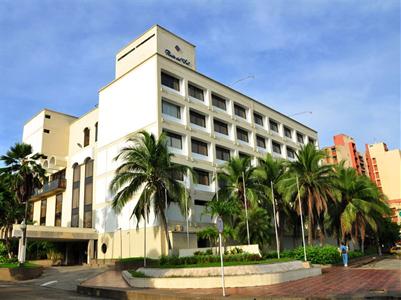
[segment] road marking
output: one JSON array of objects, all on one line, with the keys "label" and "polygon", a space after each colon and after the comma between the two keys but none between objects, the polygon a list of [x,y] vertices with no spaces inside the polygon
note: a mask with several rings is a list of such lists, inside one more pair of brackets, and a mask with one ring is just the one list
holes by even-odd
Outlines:
[{"label": "road marking", "polygon": [[46,286],[51,284],[59,282],[56,280],[53,281],[51,281],[41,284],[41,286]]}]

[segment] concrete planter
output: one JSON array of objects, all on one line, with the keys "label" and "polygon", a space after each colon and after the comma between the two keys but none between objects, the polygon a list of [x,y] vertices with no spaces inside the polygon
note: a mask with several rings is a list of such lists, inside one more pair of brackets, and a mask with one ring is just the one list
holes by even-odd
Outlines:
[{"label": "concrete planter", "polygon": [[[242,287],[261,286],[275,284],[315,276],[321,275],[321,268],[317,267],[310,268],[309,264],[305,264],[299,261],[290,262],[267,265],[253,265],[225,267],[225,287]],[[129,285],[133,287],[150,288],[217,288],[221,287],[220,267],[212,267],[210,268],[193,268],[171,269],[141,268],[137,270],[150,277],[140,278],[134,277],[127,271],[122,272],[123,277]]]},{"label": "concrete planter", "polygon": [[18,268],[0,268],[0,279],[3,280],[7,281],[26,280],[33,279],[41,276],[43,272],[43,267],[27,268],[22,268],[16,267]]}]

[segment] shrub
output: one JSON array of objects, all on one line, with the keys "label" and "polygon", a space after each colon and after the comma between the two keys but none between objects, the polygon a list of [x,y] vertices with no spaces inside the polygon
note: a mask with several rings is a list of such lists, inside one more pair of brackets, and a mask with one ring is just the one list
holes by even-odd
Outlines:
[{"label": "shrub", "polygon": [[[161,257],[160,262],[160,266],[168,266],[187,265],[204,264],[218,262],[220,261],[220,255],[196,255],[194,256],[187,257],[169,256],[165,256]],[[224,262],[241,262],[254,261],[258,261],[262,259],[258,254],[252,254],[245,253],[243,254],[224,255]]]},{"label": "shrub", "polygon": [[143,272],[137,271],[129,271],[132,276],[138,278],[146,278],[150,276],[145,275]]},{"label": "shrub", "polygon": [[[341,262],[341,256],[338,251],[338,247],[327,245],[322,247],[318,246],[307,246],[306,249],[307,260],[315,264],[335,264]],[[303,247],[299,247],[292,250],[287,250],[280,253],[280,258],[292,258],[298,260],[304,260],[304,251]],[[349,251],[349,258],[351,259],[363,256],[363,253],[359,251]],[[263,258],[266,259],[277,258],[277,252],[270,252],[265,254],[264,254]]]},{"label": "shrub", "polygon": [[349,254],[349,259],[351,259],[361,257],[365,254],[363,253],[362,252],[358,250],[353,250],[355,251],[350,251]]}]

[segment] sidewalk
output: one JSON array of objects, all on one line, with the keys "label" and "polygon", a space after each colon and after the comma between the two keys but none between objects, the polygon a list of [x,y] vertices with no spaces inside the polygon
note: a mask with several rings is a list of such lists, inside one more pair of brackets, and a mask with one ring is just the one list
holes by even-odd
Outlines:
[{"label": "sidewalk", "polygon": [[[388,270],[358,269],[339,267],[332,267],[325,269],[324,275],[274,285],[257,287],[241,288],[230,288],[226,289],[226,293],[229,297],[245,299],[280,298],[317,299],[351,297],[365,297],[367,296],[376,298],[383,296],[401,297],[401,270]],[[203,299],[221,299],[221,289],[137,289],[129,288],[118,271],[108,271],[81,284],[81,291],[78,287],[78,291],[89,295],[107,297],[118,299],[122,297],[126,299],[138,299],[142,298],[151,299],[188,299],[192,298]],[[90,289],[93,289],[92,293],[90,293]]]}]

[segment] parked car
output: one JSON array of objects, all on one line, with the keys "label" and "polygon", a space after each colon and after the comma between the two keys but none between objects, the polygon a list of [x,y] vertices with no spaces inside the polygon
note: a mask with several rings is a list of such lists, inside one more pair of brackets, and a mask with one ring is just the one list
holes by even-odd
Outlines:
[{"label": "parked car", "polygon": [[393,254],[401,255],[401,245],[397,245],[395,246],[390,248],[390,253]]}]

